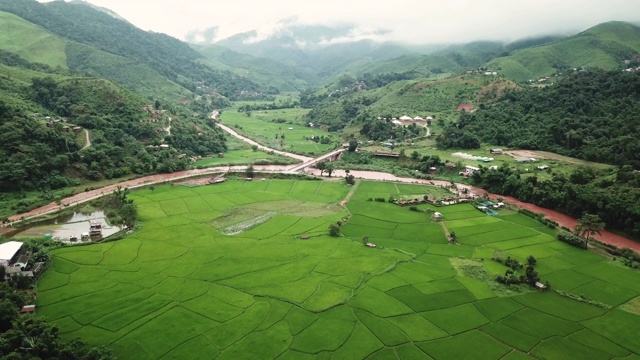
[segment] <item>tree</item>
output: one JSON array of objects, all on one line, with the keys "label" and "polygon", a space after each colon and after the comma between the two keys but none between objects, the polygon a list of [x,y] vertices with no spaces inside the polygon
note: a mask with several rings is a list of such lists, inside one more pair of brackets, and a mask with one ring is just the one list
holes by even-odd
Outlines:
[{"label": "tree", "polygon": [[362,239],[362,243],[365,247],[369,241],[369,236],[364,236]]},{"label": "tree", "polygon": [[354,176],[350,174],[350,170],[348,169],[346,169],[345,172],[346,173],[345,182],[349,185],[354,185],[355,183],[355,178]]},{"label": "tree", "polygon": [[355,152],[358,146],[358,142],[355,138],[351,138],[349,141],[348,150],[350,152]]},{"label": "tree", "polygon": [[585,212],[582,216],[577,222],[575,226],[574,231],[577,235],[583,237],[585,240],[585,247],[588,247],[588,243],[591,237],[595,234],[602,235],[600,230],[604,228],[605,224],[597,214],[592,214]]},{"label": "tree", "polygon": [[155,110],[159,110],[161,108],[161,104],[159,100],[155,100],[154,106]]},{"label": "tree", "polygon": [[256,152],[258,150],[258,146],[256,145],[252,145],[251,147],[254,152]]},{"label": "tree", "polygon": [[316,164],[316,168],[321,171],[320,175],[322,176],[324,172],[326,169],[326,165],[327,165],[326,161],[321,161]]},{"label": "tree", "polygon": [[246,168],[245,173],[246,177],[249,178],[253,178],[255,175],[254,169],[253,165],[250,165]]},{"label": "tree", "polygon": [[4,266],[0,265],[0,282],[3,282],[5,278],[6,272],[6,268]]},{"label": "tree", "polygon": [[329,232],[330,236],[335,237],[339,237],[340,235],[340,227],[337,223],[333,223],[329,225]]},{"label": "tree", "polygon": [[528,265],[533,266],[535,266],[537,262],[536,258],[532,255],[530,255],[527,257],[527,261]]},{"label": "tree", "polygon": [[334,170],[334,164],[332,162],[328,162],[325,167],[325,169],[327,172],[330,178]]},{"label": "tree", "polygon": [[454,231],[451,231],[449,235],[449,238],[452,243],[455,243],[457,240],[457,236]]}]

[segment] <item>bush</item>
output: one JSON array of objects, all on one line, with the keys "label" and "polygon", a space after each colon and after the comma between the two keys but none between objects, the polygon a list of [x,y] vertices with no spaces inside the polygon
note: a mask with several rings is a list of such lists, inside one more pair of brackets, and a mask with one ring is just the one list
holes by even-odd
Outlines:
[{"label": "bush", "polygon": [[587,249],[587,243],[586,241],[571,233],[567,232],[559,232],[557,235],[557,239],[566,243],[573,246],[584,249]]},{"label": "bush", "polygon": [[380,198],[376,197],[375,200],[377,202],[386,202],[386,199],[382,198]]},{"label": "bush", "polygon": [[330,236],[335,237],[339,237],[340,235],[340,227],[337,223],[333,223],[329,225],[329,232]]},{"label": "bush", "polygon": [[412,211],[419,212],[421,212],[420,208],[419,210],[417,206],[411,206],[408,208]]}]

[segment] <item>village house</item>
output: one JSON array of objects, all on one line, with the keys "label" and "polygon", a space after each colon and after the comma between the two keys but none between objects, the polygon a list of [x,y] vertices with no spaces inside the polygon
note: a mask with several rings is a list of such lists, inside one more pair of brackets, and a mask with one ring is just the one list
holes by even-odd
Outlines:
[{"label": "village house", "polygon": [[503,150],[499,148],[494,148],[496,149],[491,149],[490,152],[492,154],[503,154]]}]

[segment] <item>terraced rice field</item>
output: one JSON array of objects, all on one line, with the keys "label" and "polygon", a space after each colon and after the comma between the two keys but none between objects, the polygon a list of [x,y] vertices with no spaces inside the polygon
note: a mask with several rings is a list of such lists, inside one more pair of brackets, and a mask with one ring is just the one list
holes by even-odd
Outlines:
[{"label": "terraced rice field", "polygon": [[[621,306],[640,295],[640,275],[610,260],[558,242],[536,222],[515,213],[491,218],[466,205],[437,208],[444,216],[444,223],[433,223],[428,215],[387,203],[369,202],[367,198],[427,193],[425,186],[397,186],[391,183],[361,182],[346,208],[337,205],[351,189],[339,182],[271,180],[249,182],[235,181],[200,187],[164,186],[132,193],[138,207],[143,227],[123,241],[60,249],[53,252],[53,265],[38,284],[38,312],[57,325],[65,337],[79,337],[95,345],[108,345],[119,359],[223,358],[234,359],[361,359],[524,359],[528,358],[563,359],[637,358],[640,350],[637,333],[640,316],[627,311],[638,306]],[[530,254],[538,258],[537,272],[555,288],[606,304],[602,308],[552,292],[514,292],[492,281],[495,274],[502,274],[507,268],[489,259],[497,251],[522,261]],[[340,238],[328,237],[328,224],[349,216]],[[457,233],[459,245],[448,244],[443,227]],[[360,244],[365,235],[379,247],[372,249]],[[235,235],[223,235],[225,229],[236,226]]]}]

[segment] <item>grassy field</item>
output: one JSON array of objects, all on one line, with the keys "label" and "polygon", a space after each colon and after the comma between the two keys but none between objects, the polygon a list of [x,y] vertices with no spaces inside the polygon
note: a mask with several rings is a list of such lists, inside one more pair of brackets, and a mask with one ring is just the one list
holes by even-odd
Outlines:
[{"label": "grassy field", "polygon": [[2,25],[0,35],[0,48],[16,53],[28,61],[47,64],[53,67],[59,66],[63,68],[67,68],[67,60],[65,52],[67,41],[62,39],[31,23],[15,15],[4,12],[0,12],[0,22]]},{"label": "grassy field", "polygon": [[[271,110],[252,111],[250,117],[237,111],[237,108],[245,103],[236,103],[234,108],[225,110],[221,116],[221,121],[238,132],[247,136],[261,144],[273,148],[302,154],[317,155],[325,153],[334,148],[339,139],[331,134],[316,128],[311,128],[304,125],[302,117],[310,110],[298,108]],[[323,144],[308,139],[313,136],[329,136],[333,140],[328,144]],[[277,119],[283,119],[285,122],[273,122]],[[253,104],[251,101],[246,104]]]},{"label": "grassy field", "polygon": [[[421,185],[401,185],[385,182],[361,182],[345,209],[338,204],[352,188],[338,182],[268,180],[251,182],[229,181],[222,184],[191,188],[168,185],[134,192],[131,196],[139,206],[141,228],[123,241],[54,250],[52,266],[38,283],[38,313],[57,325],[64,337],[79,337],[95,345],[108,345],[118,358],[153,359],[194,358],[238,358],[452,359],[542,358],[547,359],[637,357],[640,351],[636,328],[640,317],[622,305],[640,294],[640,274],[608,259],[558,242],[553,236],[537,231],[538,224],[514,212],[490,218],[466,204],[436,208],[445,216],[442,223],[431,222],[429,214],[367,199],[427,193],[434,189]],[[491,279],[507,269],[490,259],[496,253],[523,261],[531,254],[539,260],[536,269],[552,287],[605,304],[600,307],[559,295],[555,291],[542,292],[506,288]],[[349,216],[339,237],[328,237],[328,224]],[[448,244],[443,227],[457,233],[458,245]],[[365,235],[379,247],[371,249],[360,244]],[[223,235],[231,227],[234,235]]]}]

